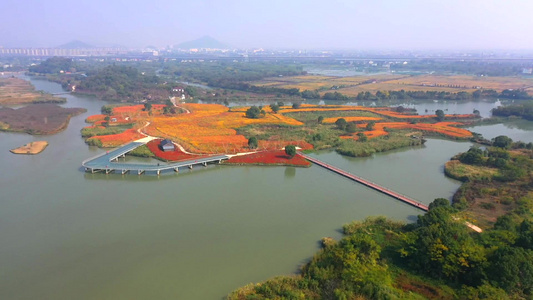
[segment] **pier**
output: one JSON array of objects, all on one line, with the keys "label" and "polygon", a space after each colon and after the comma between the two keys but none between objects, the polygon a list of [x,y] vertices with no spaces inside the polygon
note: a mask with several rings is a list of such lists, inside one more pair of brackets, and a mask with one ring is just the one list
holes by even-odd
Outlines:
[{"label": "pier", "polygon": [[386,188],[375,183],[358,176],[345,171],[334,166],[330,165],[315,158],[309,156],[302,153],[298,153],[303,157],[313,163],[356,182],[357,182],[373,189],[403,202],[425,211],[429,210],[428,206],[412,199],[406,196]]},{"label": "pier", "polygon": [[120,158],[124,156],[129,152],[146,143],[145,138],[125,145],[119,148],[109,151],[88,159],[82,162],[82,166],[84,167],[86,172],[96,173],[94,172],[119,173],[123,175],[130,172],[140,175],[147,172],[152,172],[158,175],[163,171],[172,170],[178,173],[180,168],[187,168],[191,169],[196,165],[201,165],[206,166],[210,163],[219,163],[223,160],[229,159],[229,156],[224,155],[206,156],[202,156],[195,159],[188,160],[171,163],[149,164],[120,162]]}]

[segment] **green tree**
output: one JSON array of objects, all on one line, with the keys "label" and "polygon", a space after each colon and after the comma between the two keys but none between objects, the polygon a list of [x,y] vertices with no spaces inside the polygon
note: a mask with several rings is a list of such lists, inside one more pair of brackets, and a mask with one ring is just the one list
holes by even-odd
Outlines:
[{"label": "green tree", "polygon": [[198,94],[197,89],[191,86],[188,86],[184,88],[184,92],[191,97],[196,97]]},{"label": "green tree", "polygon": [[361,142],[365,142],[369,139],[368,138],[363,132],[359,132],[360,133],[357,133],[358,139],[357,141]]},{"label": "green tree", "polygon": [[375,125],[375,121],[369,121],[371,122],[367,123],[366,128],[367,131],[371,131],[373,130]]},{"label": "green tree", "polygon": [[517,246],[532,250],[533,250],[533,226],[532,222],[528,220],[524,220],[520,225],[519,230],[519,235],[517,240],[516,243]]},{"label": "green tree", "polygon": [[296,147],[293,145],[289,145],[285,146],[285,153],[291,158],[293,158],[296,154]]},{"label": "green tree", "polygon": [[345,130],[347,125],[347,121],[343,118],[338,118],[340,119],[337,119],[335,123],[338,128],[338,129],[343,130]]},{"label": "green tree", "polygon": [[256,137],[250,137],[248,140],[248,145],[250,149],[256,149],[258,146],[258,141]]},{"label": "green tree", "polygon": [[357,130],[357,125],[353,122],[349,122],[346,126],[345,130],[349,133],[355,133]]},{"label": "green tree", "polygon": [[436,113],[436,117],[439,122],[443,121],[445,119],[445,115],[443,111],[441,109],[437,109],[439,110],[436,110],[435,115]]},{"label": "green tree", "polygon": [[246,112],[245,114],[247,118],[250,118],[255,119],[260,118],[261,114],[261,110],[262,111],[259,107],[255,106],[251,106]]},{"label": "green tree", "polygon": [[277,104],[271,104],[270,107],[273,113],[279,113],[277,112],[281,109],[280,108]]},{"label": "green tree", "polygon": [[293,103],[292,107],[293,109],[297,109],[301,107],[301,103]]},{"label": "green tree", "polygon": [[470,235],[467,226],[462,222],[458,222],[453,216],[455,209],[450,206],[449,202],[444,199],[437,199],[434,203],[430,204],[431,208],[425,215],[418,217],[417,226],[408,236],[405,240],[407,246],[401,251],[402,255],[407,256],[410,260],[412,265],[418,270],[438,278],[446,278],[452,280],[459,280],[469,284],[479,284],[480,282],[483,264],[486,259],[484,255],[484,250]]},{"label": "green tree", "polygon": [[323,116],[319,116],[317,120],[318,124],[322,124],[324,119],[324,117]]},{"label": "green tree", "polygon": [[103,105],[101,109],[101,113],[107,115],[111,115],[113,110],[113,107],[108,105]]},{"label": "green tree", "polygon": [[473,165],[482,165],[483,163],[483,152],[480,148],[473,146],[467,151],[467,152],[463,153],[459,156],[459,160],[463,163]]},{"label": "green tree", "polygon": [[506,136],[502,135],[495,137],[492,141],[492,145],[496,147],[498,147],[506,149],[510,148],[512,144],[512,139]]},{"label": "green tree", "polygon": [[148,103],[145,103],[144,105],[144,109],[145,111],[149,111],[150,112],[152,108],[152,104]]},{"label": "green tree", "polygon": [[508,246],[499,248],[490,256],[488,261],[489,263],[486,273],[493,285],[498,286],[510,293],[517,293],[520,295],[531,296],[533,289],[533,251],[517,247],[510,247]]}]

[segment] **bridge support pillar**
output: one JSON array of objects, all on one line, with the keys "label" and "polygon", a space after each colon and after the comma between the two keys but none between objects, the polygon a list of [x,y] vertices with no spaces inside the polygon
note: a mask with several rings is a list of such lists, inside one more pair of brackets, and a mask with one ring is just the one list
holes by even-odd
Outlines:
[{"label": "bridge support pillar", "polygon": [[114,170],[110,169],[105,169],[105,173],[108,174],[112,172]]},{"label": "bridge support pillar", "polygon": [[204,167],[207,167],[207,162],[204,162],[202,163]]},{"label": "bridge support pillar", "polygon": [[122,176],[123,175],[129,172],[129,170],[122,170],[121,174],[122,172]]},{"label": "bridge support pillar", "polygon": [[138,175],[140,175],[144,173],[144,170],[138,170]]},{"label": "bridge support pillar", "polygon": [[189,165],[188,168],[191,169],[194,167],[191,165]]},{"label": "bridge support pillar", "polygon": [[174,168],[174,171],[177,173],[179,173],[179,169],[178,168]]},{"label": "bridge support pillar", "polygon": [[159,170],[156,171],[158,176],[160,175],[161,170],[157,169]]}]

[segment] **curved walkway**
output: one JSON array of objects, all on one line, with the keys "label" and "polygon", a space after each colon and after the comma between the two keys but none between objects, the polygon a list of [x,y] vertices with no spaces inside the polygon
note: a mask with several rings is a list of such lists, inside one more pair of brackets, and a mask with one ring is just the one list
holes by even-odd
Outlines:
[{"label": "curved walkway", "polygon": [[196,159],[176,162],[172,163],[144,164],[138,163],[120,163],[119,160],[121,157],[125,157],[125,154],[145,144],[149,141],[153,139],[153,137],[148,137],[130,143],[118,148],[88,159],[82,162],[82,165],[86,171],[92,173],[102,171],[106,173],[117,172],[124,174],[131,171],[135,171],[139,174],[149,171],[155,172],[159,175],[161,171],[170,170],[179,171],[179,168],[186,167],[191,168],[195,165],[202,165],[207,166],[208,163],[219,163],[223,160],[230,158],[226,155],[219,155],[204,157]]}]

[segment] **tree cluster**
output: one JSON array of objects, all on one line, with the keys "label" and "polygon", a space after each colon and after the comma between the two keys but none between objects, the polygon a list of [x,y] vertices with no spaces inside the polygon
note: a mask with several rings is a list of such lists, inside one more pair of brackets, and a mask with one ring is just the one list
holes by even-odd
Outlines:
[{"label": "tree cluster", "polygon": [[75,71],[75,65],[72,59],[63,57],[51,57],[41,63],[37,65],[31,66],[29,67],[29,71],[34,73],[47,74],[58,74],[62,71],[67,72]]},{"label": "tree cluster", "polygon": [[103,99],[110,100],[124,99],[137,100],[145,98],[150,94],[159,91],[164,94],[166,99],[169,94],[168,87],[158,86],[162,83],[160,78],[154,75],[144,75],[139,72],[137,68],[126,66],[121,66],[111,65],[99,70],[94,71],[87,74],[88,76],[81,81],[77,87],[78,91],[92,92],[101,95]]},{"label": "tree cluster", "polygon": [[[330,238],[323,238],[324,249],[316,254],[303,268],[300,275],[289,277],[278,277],[257,285],[248,287],[230,294],[229,299],[405,299],[433,298],[446,293],[453,293],[438,298],[477,299],[529,299],[533,294],[533,229],[532,214],[528,211],[526,219],[515,219],[508,216],[500,217],[493,228],[477,234],[468,228],[447,199],[440,198],[431,203],[426,214],[419,216],[416,223],[404,225],[390,221],[382,217],[368,219],[362,222],[354,222],[344,226],[345,237],[337,243]],[[417,279],[412,274],[421,274],[425,279]],[[422,288],[410,289],[414,285]],[[390,265],[396,266],[392,272]],[[403,286],[399,281],[407,282]]]},{"label": "tree cluster", "polygon": [[497,116],[504,117],[514,116],[521,117],[528,120],[533,121],[533,101],[529,101],[523,103],[505,106],[501,106],[493,109],[492,112],[493,116]]}]

